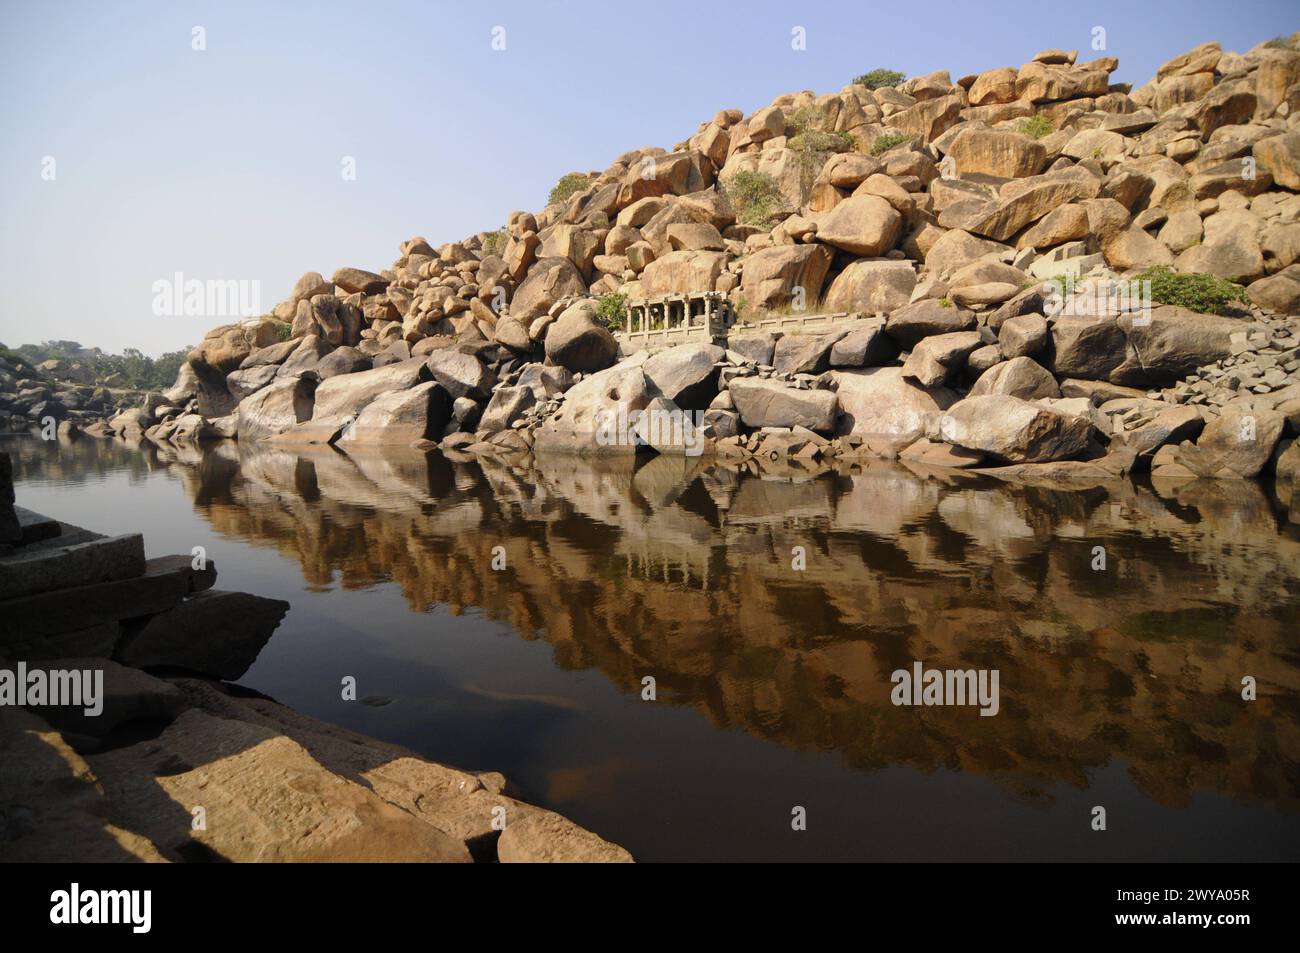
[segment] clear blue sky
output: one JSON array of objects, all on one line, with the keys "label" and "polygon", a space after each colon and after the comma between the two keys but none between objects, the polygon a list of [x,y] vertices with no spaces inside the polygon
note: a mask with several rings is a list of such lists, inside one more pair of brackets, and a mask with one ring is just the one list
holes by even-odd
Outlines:
[{"label": "clear blue sky", "polygon": [[[1210,38],[1237,52],[1300,27],[1295,3],[1266,0],[1008,4],[912,2],[583,3],[245,2],[3,0],[0,51],[0,276],[4,291],[0,341],[10,346],[60,337],[115,351],[134,346],[152,355],[195,342],[215,321],[205,317],[155,317],[153,283],[181,271],[187,278],[260,281],[264,310],[285,296],[299,273],[351,265],[376,270],[391,264],[403,239],[422,233],[435,244],[501,225],[511,209],[539,209],[555,180],[566,171],[604,168],[618,153],[644,145],[672,146],[723,107],[751,111],[784,91],[837,91],[855,75],[881,65],[916,74],[946,67],[954,76],[1024,62],[1042,47],[1078,48],[1087,59],[1093,26],[1106,27],[1109,53],[1121,59],[1116,79],[1144,83],[1162,61]],[[207,50],[191,50],[191,29],[205,27]],[[791,50],[791,30],[805,27],[807,51]],[[356,157],[356,181],[340,176],[342,157]],[[505,26],[506,50],[492,50],[492,27]],[[55,181],[40,177],[45,156],[55,158]]]}]

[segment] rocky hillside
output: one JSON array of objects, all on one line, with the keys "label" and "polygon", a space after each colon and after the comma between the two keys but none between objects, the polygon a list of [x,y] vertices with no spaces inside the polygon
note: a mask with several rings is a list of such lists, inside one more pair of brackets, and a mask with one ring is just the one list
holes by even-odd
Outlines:
[{"label": "rocky hillside", "polygon": [[[750,115],[724,109],[671,149],[645,148],[623,154],[602,172],[565,175],[544,210],[512,213],[504,228],[436,246],[420,236],[404,242],[391,268],[304,274],[270,316],[214,329],[191,354],[174,387],[95,430],[175,442],[225,438],[348,445],[425,442],[497,452],[629,450],[631,441],[599,439],[600,410],[698,411],[712,449],[737,456],[814,445],[816,454],[904,454],[942,466],[1074,464],[1125,472],[1141,464],[1177,476],[1253,476],[1274,471],[1300,421],[1300,38],[1299,34],[1235,54],[1209,42],[1172,59],[1140,88],[1112,82],[1113,56],[1080,62],[1075,51],[1045,50],[1024,64],[953,79],[943,70],[878,89],[857,82],[833,94],[786,94]],[[725,340],[678,346],[656,354],[628,353],[611,333],[627,300],[706,291],[724,293],[741,319]],[[808,333],[755,333],[746,327],[770,314],[841,313]],[[1113,281],[1132,278],[1151,300],[1117,297]],[[660,452],[683,449],[651,438]]]}]

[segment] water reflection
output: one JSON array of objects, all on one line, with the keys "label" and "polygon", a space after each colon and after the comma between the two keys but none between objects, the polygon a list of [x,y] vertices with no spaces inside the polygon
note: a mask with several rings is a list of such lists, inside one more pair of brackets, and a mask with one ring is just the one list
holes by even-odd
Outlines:
[{"label": "water reflection", "polygon": [[[223,443],[206,451],[140,448],[137,466],[171,468],[215,532],[273,546],[300,566],[308,587],[354,589],[394,580],[412,611],[477,608],[527,638],[549,642],[557,667],[595,670],[633,697],[652,673],[661,699],[790,750],[833,752],[859,772],[902,766],[928,773],[944,769],[987,778],[1019,802],[1043,803],[1061,783],[1083,790],[1091,770],[1122,761],[1135,788],[1157,804],[1180,809],[1205,792],[1290,815],[1300,803],[1300,534],[1255,483],[1202,481],[1158,487],[1124,480],[1065,489],[1005,484],[961,476],[927,479],[888,463],[820,473],[794,468],[758,474],[689,460],[473,460],[412,452],[349,456],[325,447],[301,452]],[[889,674],[917,660],[932,668],[998,668],[1002,712],[982,719],[973,709],[902,709],[891,706]],[[74,453],[19,452],[19,479],[72,479],[121,449],[84,440]],[[1241,679],[1258,679],[1258,701],[1241,701]],[[806,570],[791,569],[794,547],[806,550]],[[504,547],[506,569],[491,570],[495,547]],[[1094,569],[1102,546],[1106,569]]]}]

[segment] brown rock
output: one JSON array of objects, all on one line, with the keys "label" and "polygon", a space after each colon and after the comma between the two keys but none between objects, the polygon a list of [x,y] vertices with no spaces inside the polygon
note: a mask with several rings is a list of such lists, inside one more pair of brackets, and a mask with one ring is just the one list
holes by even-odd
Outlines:
[{"label": "brown rock", "polygon": [[333,284],[350,293],[377,294],[383,291],[389,285],[389,280],[374,273],[358,269],[345,267],[337,270],[334,274],[332,280]]},{"label": "brown rock", "polygon": [[948,153],[956,162],[960,175],[982,174],[1005,178],[1020,178],[1037,174],[1046,161],[1047,149],[1042,143],[1025,134],[1009,130],[974,127],[963,129],[949,145]]},{"label": "brown rock", "polygon": [[863,260],[850,263],[832,282],[822,305],[830,311],[854,311],[870,314],[893,311],[907,305],[916,283],[916,275],[912,264],[906,261]]},{"label": "brown rock", "polygon": [[871,195],[855,195],[838,204],[829,212],[818,217],[818,241],[864,257],[878,257],[893,247],[900,234],[902,219],[898,212],[884,199]]},{"label": "brown rock", "polygon": [[1092,428],[1088,418],[1061,414],[1009,395],[970,396],[950,407],[940,422],[939,434],[948,443],[971,450],[980,451],[998,460],[1013,463],[1047,462],[1075,457],[1086,449]]},{"label": "brown rock", "polygon": [[527,276],[516,290],[511,302],[510,315],[521,322],[529,322],[548,311],[559,300],[567,296],[586,294],[587,288],[577,267],[566,257],[553,257],[540,259],[528,272]]},{"label": "brown rock", "polygon": [[1029,357],[1021,356],[1012,358],[991,368],[982,374],[972,387],[969,396],[977,396],[989,394],[1007,394],[1026,400],[1045,398],[1056,398],[1060,396],[1060,391],[1054,376]]},{"label": "brown rock", "polygon": [[789,305],[795,297],[795,288],[802,288],[804,304],[811,306],[819,300],[823,283],[832,258],[831,252],[821,244],[779,246],[761,250],[744,259],[740,292],[747,306],[762,309]]}]

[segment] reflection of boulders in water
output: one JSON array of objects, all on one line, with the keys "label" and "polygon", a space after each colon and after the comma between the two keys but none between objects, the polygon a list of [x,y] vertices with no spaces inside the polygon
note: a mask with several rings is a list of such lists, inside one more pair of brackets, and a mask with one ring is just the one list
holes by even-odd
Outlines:
[{"label": "reflection of boulders in water", "polygon": [[181,670],[204,676],[237,679],[248,670],[289,608],[285,602],[251,595],[213,590],[217,571],[207,558],[182,555],[146,559],[143,538],[139,533],[109,537],[13,506],[8,454],[0,475],[0,505],[17,515],[18,537],[4,542],[0,555],[0,652],[16,659],[39,660],[84,655],[123,659],[134,665]]},{"label": "reflection of boulders in water", "polygon": [[[290,606],[282,601],[213,589],[216,569],[187,555],[146,559],[140,534],[107,537],[15,508],[10,456],[0,455],[0,709],[0,861],[191,861],[625,861],[627,852],[559,816],[506,796],[506,781],[498,774],[474,775],[427,761],[406,750],[316,721],[216,679],[239,679],[249,669]],[[158,449],[156,459],[194,477],[196,505],[221,509],[259,485],[308,507],[318,497],[315,468],[293,456],[266,456],[245,461],[180,447]],[[85,706],[27,693],[27,686],[65,678],[73,674]],[[376,460],[377,473],[393,484],[398,473],[429,476],[430,468]],[[25,467],[60,464],[23,444]],[[497,816],[508,818],[508,837],[498,831]],[[205,824],[190,823],[201,808]],[[351,463],[336,472],[353,475]]]},{"label": "reflection of boulders in water", "polygon": [[[1182,805],[1200,790],[1295,807],[1300,796],[1300,673],[1294,661],[1300,543],[1277,519],[1259,487],[1195,480],[1169,498],[1125,479],[1071,490],[966,480],[943,485],[885,463],[838,473],[758,480],[696,461],[634,460],[451,463],[439,453],[350,457],[330,449],[289,452],[249,447],[225,490],[212,494],[197,467],[178,470],[217,531],[268,542],[300,563],[309,585],[351,587],[395,580],[413,609],[474,607],[552,645],[558,665],[597,669],[630,692],[652,673],[664,698],[694,707],[713,721],[797,748],[834,750],[863,770],[898,764],[986,773],[1032,801],[1061,781],[1084,786],[1087,770],[1118,758],[1152,799]],[[1002,714],[982,719],[964,708],[897,709],[889,703],[889,673],[916,660],[931,667],[996,668],[1001,672]],[[1240,701],[1242,676],[1259,679],[1259,701]],[[506,548],[507,570],[489,571],[495,545]],[[806,549],[807,570],[791,570],[792,547]],[[1105,547],[1106,570],[1094,571],[1095,546]]]}]

